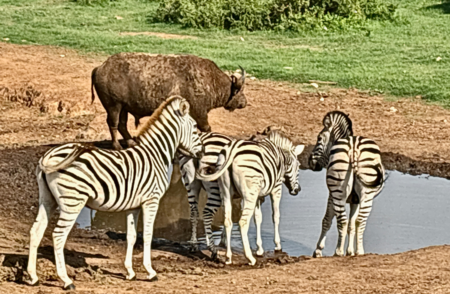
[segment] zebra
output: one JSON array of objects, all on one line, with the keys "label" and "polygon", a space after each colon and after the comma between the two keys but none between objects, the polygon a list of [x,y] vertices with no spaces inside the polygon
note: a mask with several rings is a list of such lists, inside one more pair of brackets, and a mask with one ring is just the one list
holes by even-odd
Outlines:
[{"label": "zebra", "polygon": [[[269,133],[267,138],[259,142],[244,140],[234,140],[223,148],[216,164],[217,170],[211,174],[205,174],[211,170],[200,166],[196,176],[203,181],[211,181],[218,180],[220,192],[224,207],[226,236],[227,240],[226,264],[232,264],[231,239],[232,222],[231,217],[231,197],[235,188],[243,199],[242,214],[239,223],[245,255],[251,265],[255,264],[256,260],[253,256],[249,245],[248,232],[250,219],[255,212],[255,225],[260,226],[262,218],[259,198],[271,194],[273,200],[274,212],[279,211],[279,203],[281,196],[283,181],[292,195],[297,195],[301,189],[298,180],[300,164],[298,157],[304,149],[304,145],[293,146],[292,142],[287,137],[276,131]],[[279,237],[278,230],[279,214],[274,217],[276,230],[275,235]],[[257,237],[257,247],[263,248],[260,233]],[[226,172],[231,168],[230,172]]]},{"label": "zebra", "polygon": [[[384,186],[385,180],[385,172],[381,161],[380,150],[378,146],[373,140],[359,136],[353,136],[352,123],[349,116],[339,111],[333,111],[326,114],[323,120],[324,129],[319,133],[317,142],[309,159],[309,164],[312,170],[318,171],[327,166],[326,182],[329,190],[329,195],[326,212],[322,222],[322,230],[313,257],[321,257],[325,243],[326,235],[331,226],[334,216],[336,216],[339,235],[335,255],[343,257],[346,236],[348,228],[348,240],[347,255],[364,255],[363,239],[366,223],[372,208],[373,199],[380,193]],[[350,221],[348,221],[345,208],[346,203],[350,203]],[[356,235],[356,253],[355,250],[355,233]]]},{"label": "zebra", "polygon": [[127,252],[124,264],[127,270],[126,280],[134,280],[136,276],[132,266],[132,254],[137,235],[136,231],[139,212],[143,210],[144,232],[143,264],[148,273],[147,280],[152,281],[157,280],[157,276],[151,264],[151,245],[154,221],[160,200],[168,188],[168,169],[177,150],[195,158],[202,157],[203,147],[198,135],[196,122],[189,114],[189,103],[181,96],[172,96],[160,105],[140,131],[138,137],[139,145],[122,151],[106,150],[75,143],[70,143],[50,149],[40,160],[36,172],[39,189],[39,207],[37,217],[30,231],[30,242],[28,272],[30,277],[29,284],[34,285],[38,284],[36,268],[37,249],[42,238],[50,217],[59,206],[60,214],[53,235],[55,258],[57,273],[64,283],[64,289],[69,290],[75,289],[73,282],[67,275],[63,250],[67,237],[84,205],[95,210],[112,212],[127,211]]},{"label": "zebra", "polygon": [[199,215],[198,206],[199,193],[202,188],[207,192],[207,200],[203,212],[203,219],[205,231],[206,243],[211,253],[211,259],[215,260],[217,257],[217,251],[212,236],[212,229],[211,225],[215,215],[222,203],[219,190],[219,186],[217,181],[203,181],[196,179],[196,168],[199,164],[204,165],[213,165],[217,162],[221,149],[235,139],[219,133],[212,132],[210,133],[204,132],[200,134],[200,139],[205,149],[205,153],[201,160],[201,163],[195,162],[193,158],[180,154],[179,158],[179,162],[182,179],[187,191],[190,210],[191,234],[190,244],[191,246],[191,251],[198,251],[197,230],[197,224]]},{"label": "zebra", "polygon": [[[203,218],[206,243],[211,253],[211,260],[217,260],[217,250],[214,243],[211,224],[217,211],[222,203],[219,186],[217,181],[202,181],[195,178],[196,170],[196,166],[193,159],[180,153],[179,162],[182,179],[187,191],[190,210],[191,233],[190,246],[193,252],[198,250],[197,230],[198,216],[199,218],[198,203],[199,195],[202,188],[207,192],[207,200],[203,212]],[[200,139],[205,148],[205,154],[202,158],[200,164],[203,166],[214,165],[217,161],[223,147],[232,142],[234,138],[215,132],[207,133],[205,132],[200,134]],[[274,239],[276,251],[281,251],[281,244],[278,227],[279,223],[279,198],[275,198],[271,197],[274,211],[272,215],[275,226],[275,237]],[[250,140],[257,140],[261,137],[266,137],[269,131],[278,127],[270,126],[250,138]],[[264,252],[262,245],[262,241],[258,241],[258,246],[257,255],[262,256]],[[261,240],[261,228],[260,223],[256,223],[257,234],[258,240]],[[260,197],[258,207],[261,205],[264,199]]]}]

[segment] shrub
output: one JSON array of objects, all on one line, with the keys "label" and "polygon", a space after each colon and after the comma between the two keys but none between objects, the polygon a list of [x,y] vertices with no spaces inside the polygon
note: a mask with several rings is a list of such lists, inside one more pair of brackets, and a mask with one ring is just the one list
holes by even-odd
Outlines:
[{"label": "shrub", "polygon": [[299,30],[324,26],[342,28],[350,25],[361,24],[367,19],[388,20],[394,20],[396,7],[391,4],[387,4],[380,0],[162,0],[154,17],[156,21],[182,24],[184,27],[207,28],[215,27],[225,29],[270,30]]}]

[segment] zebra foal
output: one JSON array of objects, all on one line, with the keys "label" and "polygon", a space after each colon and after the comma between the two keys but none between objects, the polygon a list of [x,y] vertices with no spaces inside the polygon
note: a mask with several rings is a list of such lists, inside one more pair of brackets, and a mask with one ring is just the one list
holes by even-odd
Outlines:
[{"label": "zebra foal", "polygon": [[[281,197],[281,190],[283,181],[292,195],[297,195],[300,190],[298,176],[300,164],[297,158],[304,149],[303,145],[294,146],[290,140],[278,132],[274,131],[268,134],[268,138],[258,142],[243,140],[234,140],[223,148],[216,164],[217,170],[211,174],[204,173],[210,169],[200,167],[196,177],[203,181],[213,181],[218,180],[220,192],[224,207],[227,244],[226,263],[231,264],[232,253],[231,248],[231,238],[232,222],[231,215],[233,190],[237,191],[243,198],[243,206],[241,218],[239,222],[245,256],[249,260],[251,265],[255,264],[256,260],[253,256],[249,245],[248,234],[250,219],[255,212],[255,222],[258,228],[262,220],[259,197],[264,197],[270,194],[273,200],[274,212],[279,210],[279,201]],[[258,252],[263,247],[260,233],[257,237]],[[274,223],[276,230],[275,235],[278,236],[278,223]],[[278,222],[279,215],[273,218]]]},{"label": "zebra foal", "polygon": [[[325,243],[326,235],[331,226],[334,216],[336,216],[339,235],[335,255],[343,257],[346,235],[348,229],[348,240],[347,255],[364,255],[363,239],[366,223],[372,208],[373,199],[380,193],[384,186],[385,178],[385,172],[381,160],[379,147],[374,141],[360,136],[353,136],[352,123],[349,117],[340,111],[334,111],[326,114],[323,120],[324,129],[319,133],[317,142],[309,160],[309,164],[312,170],[319,171],[323,168],[327,168],[326,182],[329,190],[329,195],[326,212],[322,222],[322,230],[313,257],[321,257]],[[345,208],[346,203],[350,203],[350,221],[348,220]],[[355,234],[356,236],[356,253],[355,250]]]},{"label": "zebra foal", "polygon": [[67,144],[50,149],[40,160],[36,172],[39,189],[39,206],[37,218],[30,231],[29,261],[27,270],[30,276],[29,285],[36,285],[38,281],[36,270],[37,249],[42,238],[50,217],[59,206],[60,214],[53,235],[55,258],[57,273],[64,283],[64,289],[75,289],[72,280],[67,276],[63,250],[68,235],[75,222],[77,217],[84,206],[97,210],[110,212],[127,211],[127,250],[125,264],[128,273],[126,277],[129,281],[136,278],[132,266],[132,253],[136,238],[138,216],[141,208],[143,212],[144,230],[144,266],[149,274],[147,278],[151,281],[157,279],[156,273],[152,268],[150,255],[154,221],[160,200],[169,186],[167,175],[168,169],[177,150],[195,158],[203,156],[203,148],[197,133],[196,123],[189,114],[189,103],[179,96],[172,96],[160,105],[140,131],[138,138],[140,145],[121,151],[104,150],[73,143]]}]

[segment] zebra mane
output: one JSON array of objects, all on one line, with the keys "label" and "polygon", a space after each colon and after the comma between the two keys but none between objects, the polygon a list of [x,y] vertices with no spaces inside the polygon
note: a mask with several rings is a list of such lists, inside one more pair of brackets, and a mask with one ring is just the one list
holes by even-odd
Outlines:
[{"label": "zebra mane", "polygon": [[163,102],[160,105],[153,113],[148,120],[140,129],[137,136],[138,137],[145,133],[159,118],[161,115],[164,109],[175,100],[179,99],[181,100],[185,100],[184,98],[178,95],[173,95],[168,98]]},{"label": "zebra mane", "polygon": [[[323,124],[325,127],[325,122],[328,118],[329,119],[332,125],[332,133],[340,133],[337,139],[339,139],[343,134],[345,138],[349,135],[349,136],[353,136],[352,123],[352,122],[348,115],[340,111],[331,111],[326,114],[323,120]],[[347,134],[345,134],[341,132],[348,130]]]},{"label": "zebra mane", "polygon": [[282,131],[276,130],[272,130],[267,134],[268,136],[268,140],[269,140],[279,147],[286,151],[290,151],[293,147],[293,143],[292,142]]}]

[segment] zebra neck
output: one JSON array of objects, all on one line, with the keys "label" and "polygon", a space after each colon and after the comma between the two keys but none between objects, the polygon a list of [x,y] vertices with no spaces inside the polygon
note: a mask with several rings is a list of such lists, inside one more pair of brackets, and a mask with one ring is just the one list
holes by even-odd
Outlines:
[{"label": "zebra neck", "polygon": [[140,144],[154,151],[153,153],[158,161],[165,165],[165,167],[168,171],[180,142],[180,137],[178,133],[178,129],[169,129],[162,127],[158,127],[154,124],[143,134],[139,138]]},{"label": "zebra neck", "polygon": [[[278,169],[277,169],[280,175],[284,174],[285,170],[285,165],[286,159],[285,154],[282,148],[278,146],[268,139],[264,139],[260,144],[260,146],[266,147],[262,150],[264,150],[264,155],[267,159],[269,161],[273,161],[277,164]],[[278,153],[279,155],[276,154]]]}]

